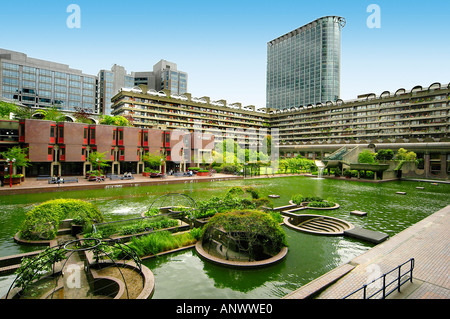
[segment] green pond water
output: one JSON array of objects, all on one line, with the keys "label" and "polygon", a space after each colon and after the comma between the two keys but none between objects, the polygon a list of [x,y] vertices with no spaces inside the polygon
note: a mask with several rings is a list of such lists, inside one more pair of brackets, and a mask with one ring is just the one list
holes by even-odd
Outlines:
[{"label": "green pond water", "polygon": [[[35,205],[47,200],[58,198],[77,198],[95,203],[109,221],[139,217],[141,213],[147,210],[155,199],[167,193],[181,193],[186,194],[197,200],[207,199],[214,195],[224,195],[228,188],[234,186],[252,186],[258,189],[262,196],[277,194],[281,197],[273,200],[274,206],[285,206],[293,194],[315,195],[326,199],[331,198],[342,206],[337,210],[320,212],[320,214],[340,218],[364,228],[387,233],[391,237],[440,209],[450,204],[450,184],[433,185],[428,182],[407,182],[369,183],[341,180],[320,179],[300,177],[291,177],[245,180],[224,181],[207,183],[189,183],[153,186],[115,188],[99,190],[73,191],[22,195],[0,196],[0,257],[7,256],[43,248],[17,245],[12,239],[24,218],[27,211]],[[341,236],[333,237],[309,235],[282,227],[286,230],[290,252],[282,262],[266,268],[254,270],[242,270],[227,268],[212,264],[199,258],[193,249],[143,261],[155,275],[156,287],[153,298],[198,298],[202,299],[221,298],[279,298],[333,269],[347,262],[370,249],[373,245],[363,241]],[[15,275],[0,276],[0,296],[6,293]],[[364,211],[369,214],[365,217],[360,217],[348,214],[354,210]],[[406,195],[397,195],[397,191],[406,192]],[[314,214],[318,211],[305,211]],[[420,185],[424,190],[416,189]]]}]

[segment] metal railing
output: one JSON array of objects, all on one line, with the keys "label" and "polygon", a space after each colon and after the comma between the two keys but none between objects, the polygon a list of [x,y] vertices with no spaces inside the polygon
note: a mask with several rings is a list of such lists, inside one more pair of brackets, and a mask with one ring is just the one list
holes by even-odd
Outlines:
[{"label": "metal railing", "polygon": [[[360,288],[345,296],[343,299],[346,299],[362,290],[363,294],[363,299],[370,299],[381,293],[381,299],[384,299],[396,290],[400,293],[400,287],[408,281],[412,282],[413,276],[414,262],[415,264],[414,258],[412,258],[388,272],[368,283],[364,285]],[[382,282],[381,288],[372,293],[369,296],[367,291],[378,283]],[[402,266],[409,264],[409,269],[402,274]],[[394,279],[388,282],[387,281],[390,274],[394,274]],[[397,271],[397,274],[394,273]]]}]

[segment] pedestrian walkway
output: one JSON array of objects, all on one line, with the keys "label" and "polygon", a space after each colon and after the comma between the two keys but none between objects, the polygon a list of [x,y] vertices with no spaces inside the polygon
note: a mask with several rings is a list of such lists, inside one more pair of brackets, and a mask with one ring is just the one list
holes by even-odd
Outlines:
[{"label": "pedestrian walkway", "polygon": [[450,226],[450,205],[449,205],[370,250],[347,263],[335,269],[284,297],[286,299],[304,299],[308,298],[325,299],[341,299],[370,281],[374,279],[374,270],[380,270],[382,274],[390,271],[411,258],[415,258],[415,265],[413,273],[413,282],[403,285],[400,292],[395,292],[387,298],[392,299],[450,299],[450,239],[448,230]]},{"label": "pedestrian walkway", "polygon": [[127,180],[121,180],[119,179],[111,180],[107,178],[103,181],[89,181],[82,176],[63,176],[64,179],[78,179],[78,182],[54,184],[49,184],[47,179],[38,179],[35,177],[28,177],[18,185],[14,185],[11,187],[7,184],[0,188],[0,195],[24,194],[28,193],[51,192],[57,191],[76,190],[95,189],[121,187],[127,187],[182,183],[204,182],[230,180],[237,179],[241,179],[244,177],[233,175],[216,173],[212,176],[201,176],[185,177],[167,176],[163,178],[152,178],[143,176],[139,174],[135,174],[133,179]]}]

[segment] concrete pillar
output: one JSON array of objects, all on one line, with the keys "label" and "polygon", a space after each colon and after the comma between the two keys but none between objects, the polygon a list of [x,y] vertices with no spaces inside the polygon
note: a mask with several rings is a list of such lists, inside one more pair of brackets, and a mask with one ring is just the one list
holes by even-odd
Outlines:
[{"label": "concrete pillar", "polygon": [[440,157],[441,167],[440,176],[444,178],[448,177],[447,176],[447,154],[445,153],[441,153]]},{"label": "concrete pillar", "polygon": [[428,152],[427,151],[424,155],[424,164],[425,178],[428,178],[431,174],[430,175],[431,170],[430,159],[430,153]]}]

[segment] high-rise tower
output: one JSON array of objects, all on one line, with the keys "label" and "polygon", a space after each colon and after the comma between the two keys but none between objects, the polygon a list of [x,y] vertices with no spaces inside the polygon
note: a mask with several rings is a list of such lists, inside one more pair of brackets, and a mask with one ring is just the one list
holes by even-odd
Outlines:
[{"label": "high-rise tower", "polygon": [[344,18],[335,16],[326,16],[318,19],[271,41],[267,45],[267,81],[266,104],[268,108],[282,109],[303,106],[337,100],[340,94],[340,73],[341,31],[346,22]]}]

